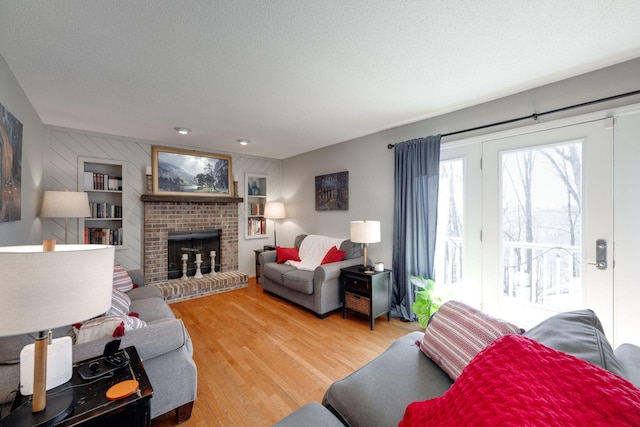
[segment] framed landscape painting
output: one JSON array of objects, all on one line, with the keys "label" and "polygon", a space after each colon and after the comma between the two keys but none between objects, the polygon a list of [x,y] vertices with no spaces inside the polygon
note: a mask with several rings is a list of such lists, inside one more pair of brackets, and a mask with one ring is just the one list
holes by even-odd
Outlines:
[{"label": "framed landscape painting", "polygon": [[208,197],[230,197],[231,169],[231,157],[216,154],[154,146],[152,150],[153,174],[153,188],[154,194],[165,195],[184,195]]}]

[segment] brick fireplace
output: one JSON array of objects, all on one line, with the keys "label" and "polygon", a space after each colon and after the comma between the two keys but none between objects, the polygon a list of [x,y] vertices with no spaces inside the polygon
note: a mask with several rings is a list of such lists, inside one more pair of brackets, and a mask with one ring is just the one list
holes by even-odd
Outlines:
[{"label": "brick fireplace", "polygon": [[198,197],[145,195],[141,198],[144,203],[144,271],[146,284],[150,284],[167,281],[168,259],[168,231],[183,231],[221,229],[221,259],[220,271],[224,273],[238,270],[238,203],[242,202],[242,198],[208,198],[204,200]]}]

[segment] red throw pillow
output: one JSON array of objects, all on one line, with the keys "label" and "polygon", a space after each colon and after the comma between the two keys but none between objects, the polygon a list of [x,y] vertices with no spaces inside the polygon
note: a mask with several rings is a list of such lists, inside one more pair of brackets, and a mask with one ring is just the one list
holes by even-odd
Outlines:
[{"label": "red throw pillow", "polygon": [[621,377],[580,359],[545,346],[529,338],[513,334],[509,334],[497,339],[472,360],[447,392],[438,398],[409,404],[398,427],[440,426],[640,426],[640,390]]},{"label": "red throw pillow", "polygon": [[277,263],[282,264],[285,262],[290,260],[295,261],[300,261],[298,248],[294,247],[292,248],[288,248],[276,247],[277,257]]},{"label": "red throw pillow", "polygon": [[346,251],[342,251],[340,250],[334,245],[335,246],[331,247],[324,257],[320,265],[336,262],[342,261],[343,260],[346,253]]}]

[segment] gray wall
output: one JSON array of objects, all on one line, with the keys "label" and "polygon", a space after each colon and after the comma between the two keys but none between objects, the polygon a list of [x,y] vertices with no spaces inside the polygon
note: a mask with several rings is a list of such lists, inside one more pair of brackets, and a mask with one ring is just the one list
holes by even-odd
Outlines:
[{"label": "gray wall", "polygon": [[[280,229],[281,243],[292,242],[295,235],[301,232],[326,234],[334,236],[349,236],[349,221],[365,218],[382,221],[382,242],[369,246],[369,256],[374,261],[382,261],[390,266],[393,213],[393,150],[387,150],[387,144],[435,134],[452,132],[563,107],[640,89],[640,58],[621,64],[493,101],[415,123],[398,127],[283,160],[282,173],[282,195],[286,204],[288,217]],[[350,187],[349,211],[316,212],[314,202],[314,176],[339,171],[349,171]],[[640,101],[640,95],[634,97],[543,117],[537,121],[541,123]],[[532,124],[531,120],[442,139],[444,144],[465,138]]]},{"label": "gray wall", "polygon": [[0,55],[0,103],[23,124],[22,157],[21,220],[17,221],[0,223],[0,246],[32,244],[42,244],[42,228],[41,221],[38,217],[42,194],[43,149],[46,139],[45,128],[4,59]]},{"label": "gray wall", "polygon": [[[640,58],[628,62],[539,88],[416,123],[399,127],[284,160],[282,167],[282,195],[287,207],[288,218],[279,230],[279,241],[283,246],[301,232],[326,234],[334,236],[349,236],[349,221],[365,218],[382,221],[382,241],[369,247],[370,259],[391,265],[393,206],[393,151],[386,148],[387,144],[440,133],[446,133],[577,104],[622,93],[640,90]],[[640,169],[637,165],[640,158],[640,95],[619,100],[577,109],[540,118],[540,123],[596,112],[601,116],[616,116],[614,180],[615,244],[614,301],[614,336],[609,338],[617,345],[624,342],[640,343],[635,325],[640,324],[640,312],[635,308],[640,298],[640,289],[637,285],[637,248],[640,241],[640,223],[637,218],[640,207],[637,185],[640,180]],[[350,171],[350,199],[349,212],[316,212],[314,202],[314,176],[340,171]],[[443,144],[500,131],[535,124],[527,121],[443,139]]]}]

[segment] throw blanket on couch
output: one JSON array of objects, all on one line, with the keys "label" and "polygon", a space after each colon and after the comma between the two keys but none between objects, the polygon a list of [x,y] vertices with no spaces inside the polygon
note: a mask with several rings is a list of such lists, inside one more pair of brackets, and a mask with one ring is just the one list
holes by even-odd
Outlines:
[{"label": "throw blanket on couch", "polygon": [[319,235],[307,235],[301,243],[299,250],[299,257],[301,261],[287,261],[286,264],[293,266],[300,270],[305,270],[312,271],[321,264],[322,260],[329,250],[334,246],[339,249],[343,241],[348,240],[343,238],[335,238]]},{"label": "throw blanket on couch", "polygon": [[580,359],[545,346],[529,338],[518,335],[507,335],[495,341],[473,359],[446,393],[437,398],[409,404],[399,427],[438,426],[640,426],[640,390],[621,377]]}]

